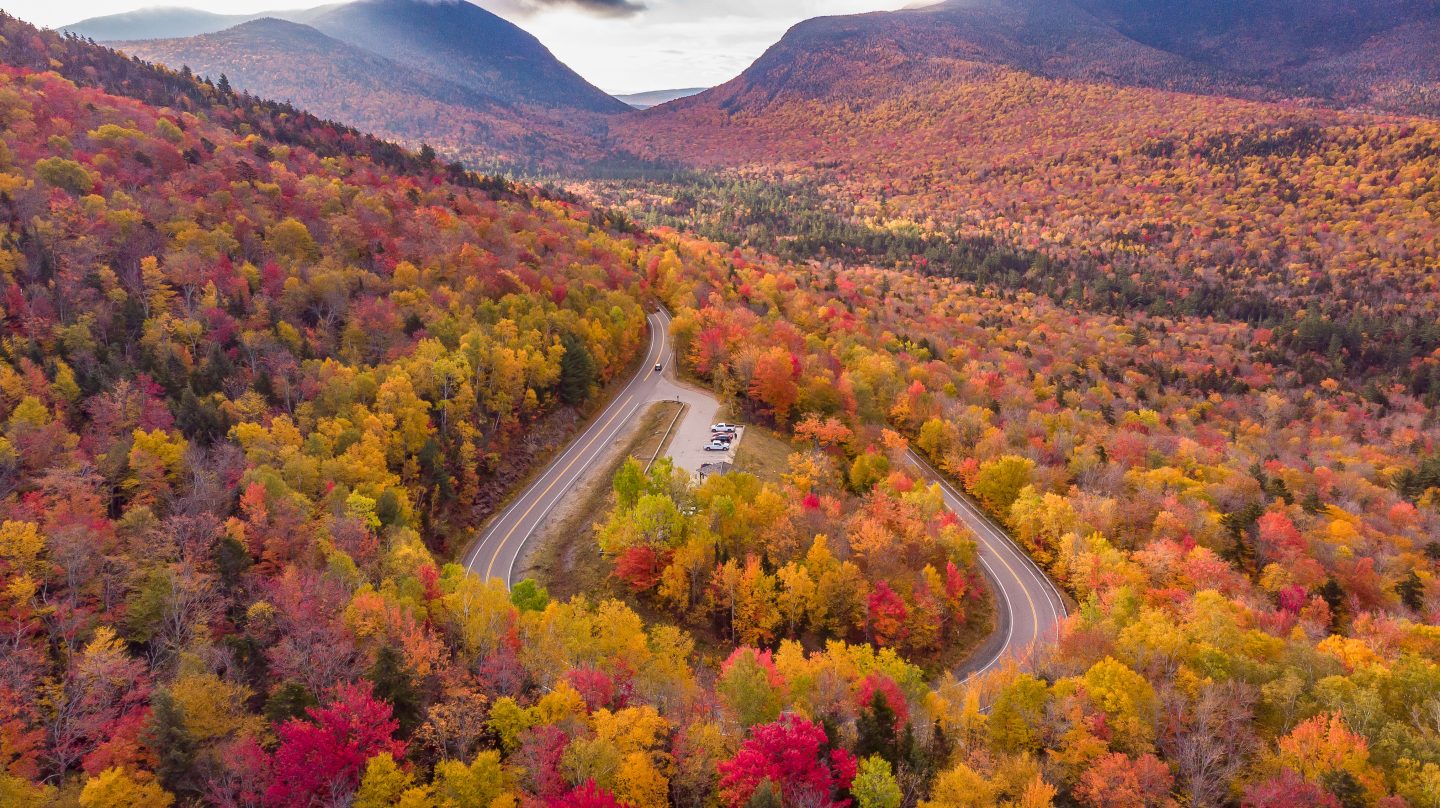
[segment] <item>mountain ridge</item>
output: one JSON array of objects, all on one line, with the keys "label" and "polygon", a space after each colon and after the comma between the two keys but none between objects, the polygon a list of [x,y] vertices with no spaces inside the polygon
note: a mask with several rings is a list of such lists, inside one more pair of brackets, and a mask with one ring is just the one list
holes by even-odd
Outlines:
[{"label": "mountain ridge", "polygon": [[[312,27],[273,17],[262,17],[213,33],[177,39],[117,43],[126,53],[175,66],[186,65],[199,75],[217,77],[224,74],[231,85],[261,96],[299,104],[321,116],[347,122],[391,138],[412,142],[432,141],[450,151],[465,137],[494,142],[499,138],[495,117],[518,113],[482,93],[431,74],[418,71],[329,36]],[[408,104],[411,114],[399,118],[389,114],[393,104]],[[326,88],[326,93],[315,92],[317,85]]]},{"label": "mountain ridge", "polygon": [[[513,100],[555,108],[573,108],[602,113],[625,112],[625,105],[594,86],[562,62],[533,35],[501,17],[465,0],[357,0],[330,8],[312,18],[308,23],[323,33],[415,69],[429,72],[506,100]],[[513,70],[518,60],[524,70]]]},{"label": "mountain ridge", "polygon": [[114,42],[132,55],[178,68],[185,66],[213,78],[224,74],[234,86],[262,96],[288,99],[297,105],[409,144],[429,143],[448,156],[478,164],[534,166],[596,154],[602,118],[631,108],[594,87],[561,63],[532,35],[473,4],[462,2],[431,3],[420,0],[363,0],[314,9],[303,23],[268,15],[221,30],[189,37]]},{"label": "mountain ridge", "polygon": [[646,109],[676,100],[698,94],[705,91],[709,87],[694,87],[688,88],[654,90],[635,93],[628,93],[616,94],[613,96],[635,109]]},{"label": "mountain ridge", "polygon": [[163,39],[195,36],[219,31],[255,19],[274,14],[221,14],[187,7],[157,6],[116,14],[88,18],[63,26],[60,30],[100,42],[112,42],[151,39]]},{"label": "mountain ridge", "polygon": [[[797,24],[738,77],[682,104],[704,104],[710,99],[733,106],[745,95],[750,103],[786,92],[812,96],[844,91],[855,65],[835,68],[825,62],[879,58],[890,71],[923,70],[927,59],[958,59],[1010,67],[1045,77],[1263,100],[1305,98],[1335,106],[1369,106],[1405,113],[1440,114],[1440,53],[1423,45],[1440,38],[1440,4],[1429,0],[1387,0],[1392,12],[1355,34],[1339,35],[1324,48],[1315,44],[1313,33],[1296,35],[1266,50],[1273,37],[1254,43],[1232,13],[1208,22],[1186,23],[1179,12],[1169,21],[1158,13],[1124,26],[1127,8],[1145,5],[1121,0],[950,0],[934,5],[859,14],[815,17]],[[1254,11],[1257,31],[1280,32],[1293,17],[1291,0],[1253,0],[1242,5]],[[1336,29],[1355,3],[1332,2],[1329,18]],[[1241,5],[1213,0],[1202,8]],[[1190,40],[1205,35],[1203,44]]]}]

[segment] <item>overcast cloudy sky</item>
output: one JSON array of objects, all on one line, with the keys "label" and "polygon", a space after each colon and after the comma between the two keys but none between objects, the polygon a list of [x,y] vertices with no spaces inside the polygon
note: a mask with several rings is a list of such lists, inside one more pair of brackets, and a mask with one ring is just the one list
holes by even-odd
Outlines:
[{"label": "overcast cloudy sky", "polygon": [[[612,92],[631,92],[718,84],[735,76],[796,22],[814,16],[900,8],[916,0],[482,0],[476,3],[512,20],[537,36],[561,59],[602,89]],[[0,8],[34,23],[55,28],[84,18],[158,5],[185,5],[223,13],[251,13],[278,8],[298,8],[325,4],[324,0],[213,0],[202,2],[161,0],[0,0]]]}]

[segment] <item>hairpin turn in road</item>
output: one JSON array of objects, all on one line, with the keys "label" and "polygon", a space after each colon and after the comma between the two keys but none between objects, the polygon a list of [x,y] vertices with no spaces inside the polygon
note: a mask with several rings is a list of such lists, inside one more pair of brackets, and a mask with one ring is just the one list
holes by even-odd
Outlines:
[{"label": "hairpin turn in road", "polygon": [[[672,377],[674,364],[668,331],[670,316],[662,310],[649,315],[650,342],[639,370],[603,411],[548,467],[487,524],[462,560],[467,569],[488,579],[499,578],[508,586],[513,584],[516,567],[530,539],[577,482],[581,481],[646,406],[656,401],[678,400],[691,407],[685,421],[709,424],[719,410],[719,402],[708,393],[676,382]],[[909,458],[924,478],[940,485],[947,506],[972,530],[979,544],[981,567],[995,597],[998,627],[957,672],[971,677],[992,669],[1006,659],[1023,659],[1035,648],[1052,642],[1067,611],[1060,593],[1037,565],[974,503],[951,484],[912,449]]]}]

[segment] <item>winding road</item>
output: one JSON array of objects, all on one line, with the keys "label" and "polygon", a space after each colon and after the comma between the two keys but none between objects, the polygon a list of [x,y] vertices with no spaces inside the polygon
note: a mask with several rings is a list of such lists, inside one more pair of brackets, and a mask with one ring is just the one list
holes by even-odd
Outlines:
[{"label": "winding road", "polygon": [[923,477],[939,485],[946,504],[971,530],[978,542],[981,568],[995,597],[997,625],[995,630],[955,672],[964,679],[985,673],[1008,659],[1023,661],[1032,650],[1056,640],[1060,623],[1068,613],[1060,592],[1031,558],[965,494],[957,489],[912,448],[907,450],[910,460]]},{"label": "winding road", "polygon": [[[676,399],[690,406],[676,440],[695,439],[686,433],[699,429],[705,435],[720,406],[712,395],[677,383],[673,378],[673,352],[668,340],[669,314],[661,310],[649,315],[650,340],[645,359],[638,372],[568,448],[488,523],[462,559],[467,570],[512,585],[517,564],[535,531],[621,436],[629,424],[652,402]],[[1053,641],[1067,609],[1059,592],[1039,568],[974,502],[952,485],[917,453],[909,451],[910,460],[923,477],[940,485],[947,506],[972,530],[978,542],[981,568],[995,596],[997,628],[956,672],[966,679],[989,671],[1007,659],[1024,660],[1034,648]]]}]

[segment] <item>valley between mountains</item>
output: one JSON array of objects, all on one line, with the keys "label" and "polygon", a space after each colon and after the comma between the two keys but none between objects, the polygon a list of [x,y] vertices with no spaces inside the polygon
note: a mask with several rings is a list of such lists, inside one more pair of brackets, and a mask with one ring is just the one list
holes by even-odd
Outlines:
[{"label": "valley between mountains", "polygon": [[532,33],[566,16],[600,31],[663,32],[640,49],[739,43],[789,1],[698,9],[682,1],[358,0],[291,10],[138,9],[49,29],[0,13],[0,807],[219,806],[482,808],[1440,808],[1440,57],[1434,0],[1202,0],[957,0],[802,20],[714,87],[673,69],[651,92],[611,97]]}]

